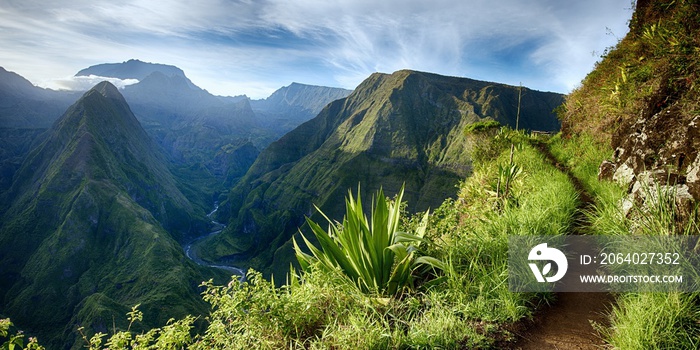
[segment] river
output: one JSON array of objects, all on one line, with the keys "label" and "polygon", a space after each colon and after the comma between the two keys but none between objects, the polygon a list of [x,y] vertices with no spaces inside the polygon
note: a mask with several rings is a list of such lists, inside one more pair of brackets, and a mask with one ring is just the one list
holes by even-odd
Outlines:
[{"label": "river", "polygon": [[197,247],[205,240],[221,233],[226,226],[212,219],[213,215],[219,210],[218,202],[215,202],[213,210],[207,215],[214,227],[214,230],[189,242],[184,248],[187,257],[198,265],[225,270],[233,273],[244,278],[245,272],[241,269],[231,266],[211,264],[198,257],[197,252],[198,251]]}]

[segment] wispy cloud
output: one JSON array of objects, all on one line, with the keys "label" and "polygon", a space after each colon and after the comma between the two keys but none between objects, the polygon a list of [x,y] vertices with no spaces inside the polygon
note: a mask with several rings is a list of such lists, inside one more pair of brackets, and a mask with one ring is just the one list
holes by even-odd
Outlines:
[{"label": "wispy cloud", "polygon": [[[0,65],[18,72],[36,83],[71,74],[84,67],[102,62],[116,62],[133,58],[180,66],[196,84],[218,94],[265,94],[292,81],[352,88],[373,71],[387,72],[407,68],[516,84],[520,81],[529,87],[565,92],[576,85],[592,67],[597,58],[592,52],[601,52],[618,40],[606,33],[609,27],[619,38],[625,34],[627,21],[631,16],[629,0],[593,0],[585,2],[550,0],[476,0],[472,1],[452,0],[421,1],[415,0],[335,0],[268,0],[256,1],[234,0],[205,0],[194,2],[174,0],[128,0],[117,3],[99,0],[57,0],[50,2],[35,0],[9,0],[0,4]],[[245,86],[254,87],[257,93],[250,92]]]},{"label": "wispy cloud", "polygon": [[93,75],[87,76],[73,76],[47,81],[42,84],[42,86],[48,88],[56,90],[86,91],[88,90],[97,84],[104,81],[108,81],[120,89],[122,89],[127,86],[135,84],[139,82],[137,79],[122,79],[109,77],[105,77]]}]

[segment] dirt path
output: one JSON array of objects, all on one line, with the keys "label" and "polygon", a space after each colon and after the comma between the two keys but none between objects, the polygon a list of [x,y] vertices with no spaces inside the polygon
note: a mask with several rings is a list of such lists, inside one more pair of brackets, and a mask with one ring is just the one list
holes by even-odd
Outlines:
[{"label": "dirt path", "polygon": [[[608,314],[614,302],[614,297],[608,293],[584,292],[568,293],[557,293],[555,302],[551,305],[540,310],[536,313],[534,319],[525,330],[517,334],[521,339],[511,348],[524,350],[537,349],[558,349],[562,350],[577,349],[600,349],[606,346],[593,324],[605,327],[609,326]],[[580,182],[571,172],[568,168],[558,163],[544,143],[540,143],[536,145],[550,162],[567,175],[574,185],[580,196],[580,204],[575,215],[575,221],[570,234],[584,234],[586,229],[590,225],[583,212],[593,204],[593,199]]]}]

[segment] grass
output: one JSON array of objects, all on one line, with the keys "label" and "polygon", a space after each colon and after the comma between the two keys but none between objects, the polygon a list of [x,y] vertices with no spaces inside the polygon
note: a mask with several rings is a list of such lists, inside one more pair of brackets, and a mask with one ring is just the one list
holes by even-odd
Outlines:
[{"label": "grass", "polygon": [[[700,344],[700,293],[690,293],[670,292],[668,293],[628,293],[620,295],[611,315],[612,324],[610,329],[604,332],[609,343],[618,349],[697,349]],[[678,210],[671,194],[658,192],[656,199],[642,208],[633,208],[630,218],[619,215],[611,216],[604,212],[598,212],[596,226],[609,228],[608,234],[657,235],[665,236],[699,234],[697,223],[693,216],[685,225],[679,226]]]},{"label": "grass", "polygon": [[[588,214],[591,224],[591,233],[610,235],[700,235],[694,214],[683,225],[679,225],[679,211],[674,200],[657,188],[646,188],[647,197],[657,198],[644,207],[635,206],[626,217],[619,207],[627,192],[613,182],[597,181],[597,166],[608,157],[610,152],[608,147],[583,133],[566,140],[558,136],[550,140],[550,149],[557,159],[568,166],[583,185],[595,198],[595,206]],[[700,293],[622,293],[617,296],[617,302],[610,314],[611,326],[601,330],[608,343],[617,349],[697,349],[700,344]]]},{"label": "grass", "polygon": [[627,293],[618,297],[617,305],[612,312],[612,318],[614,322],[611,328],[604,333],[610,344],[617,349],[697,349],[700,345],[700,326],[697,321],[700,316],[700,307],[697,293]]}]

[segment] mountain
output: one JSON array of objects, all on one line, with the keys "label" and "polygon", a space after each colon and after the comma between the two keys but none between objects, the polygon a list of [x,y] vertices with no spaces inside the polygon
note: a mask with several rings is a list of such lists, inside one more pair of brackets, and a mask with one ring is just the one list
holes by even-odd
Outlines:
[{"label": "mountain", "polygon": [[[464,129],[468,124],[487,119],[496,120],[505,125],[515,126],[519,88],[506,85],[405,70],[390,74],[373,74],[347,97],[330,103],[313,119],[303,124],[273,143],[263,151],[248,172],[231,191],[225,204],[220,219],[228,219],[230,224],[222,235],[208,242],[205,257],[211,260],[230,260],[243,266],[249,265],[267,272],[285,273],[293,257],[289,241],[304,222],[304,215],[314,215],[313,204],[317,205],[332,218],[341,218],[346,191],[361,184],[363,191],[370,194],[383,186],[385,193],[394,195],[405,182],[409,211],[419,211],[438,206],[445,198],[456,196],[456,183],[471,173],[470,148],[464,136]],[[561,94],[541,92],[523,88],[520,126],[529,129],[552,131],[558,130],[558,121],[553,111],[564,100]]]},{"label": "mountain", "polygon": [[277,90],[266,99],[251,101],[254,109],[262,111],[280,113],[289,108],[297,108],[308,111],[314,115],[318,114],[328,103],[341,98],[347,97],[352,91],[346,89],[293,83],[286,87],[283,87]]},{"label": "mountain", "polygon": [[181,119],[191,117],[198,112],[207,108],[224,106],[228,102],[237,102],[245,97],[234,98],[230,101],[223,100],[194,85],[185,75],[170,75],[156,70],[142,79],[139,83],[126,86],[123,91],[124,96],[132,107],[137,117],[147,123],[154,122],[169,125]]},{"label": "mountain", "polygon": [[0,66],[0,194],[8,190],[12,183],[12,179],[21,165],[22,161],[31,148],[32,144],[40,140],[42,133],[79,97],[76,93],[54,91],[37,87],[27,80],[14,72],[9,72]]},{"label": "mountain", "polygon": [[197,289],[198,282],[210,278],[186,257],[178,241],[206,231],[205,212],[195,209],[178,188],[178,184],[166,165],[166,159],[138,122],[123,97],[113,85],[103,82],[87,92],[57,120],[44,140],[29,153],[18,171],[11,188],[5,195],[9,204],[0,218],[0,300],[3,312],[33,334],[37,334],[54,346],[69,344],[75,339],[77,325],[84,325],[90,333],[110,330],[114,321],[121,327],[124,313],[139,302],[146,315],[145,326],[163,325],[168,318],[201,311],[204,306]]},{"label": "mountain", "polygon": [[347,90],[296,84],[280,89],[265,100],[251,100],[244,96],[227,97],[215,96],[193,84],[178,67],[130,60],[122,63],[101,64],[79,71],[77,75],[98,75],[108,77],[139,79],[139,83],[126,86],[122,92],[135,114],[146,130],[165,150],[178,167],[190,169],[194,167],[201,170],[198,177],[213,177],[225,186],[231,186],[247,171],[261,149],[302,123],[314,117],[322,107],[333,100],[347,95]]},{"label": "mountain", "polygon": [[345,89],[292,83],[291,85],[279,89],[265,99],[257,100],[251,100],[251,105],[256,114],[260,115],[266,126],[272,128],[279,133],[280,137],[302,123],[314,117],[329,103],[335,100],[346,97],[353,91]]},{"label": "mountain", "polygon": [[105,77],[112,77],[122,79],[136,79],[140,81],[155,72],[158,72],[167,76],[172,77],[179,76],[177,77],[186,78],[184,73],[180,68],[170,65],[150,63],[139,61],[141,60],[132,59],[121,63],[110,63],[94,65],[79,71],[75,76],[86,76],[93,75]]},{"label": "mountain", "polygon": [[47,128],[80,96],[76,93],[50,90],[37,87],[27,80],[14,72],[9,72],[0,66],[0,128]]},{"label": "mountain", "polygon": [[[347,90],[294,83],[277,91],[267,99],[251,100],[245,96],[215,96],[195,85],[180,68],[169,65],[143,62],[133,59],[125,62],[100,64],[80,70],[75,76],[93,75],[125,79],[138,79],[138,83],[126,86],[121,92],[144,129],[167,153],[178,173],[199,178],[210,193],[219,191],[215,187],[231,186],[245,173],[261,149],[302,123],[314,117],[327,103],[347,95]],[[40,137],[36,130],[17,130],[22,129],[48,128],[79,96],[77,92],[55,91],[39,88],[15,73],[0,70],[0,136],[13,142],[0,142],[0,191],[7,188],[30,144]]]},{"label": "mountain", "polygon": [[[32,144],[41,140],[43,133],[46,129],[28,129],[6,128],[0,128],[0,199],[3,198],[1,194],[7,191],[10,187],[15,174],[20,167],[24,159],[31,149]],[[0,208],[3,206],[0,203]]]}]

